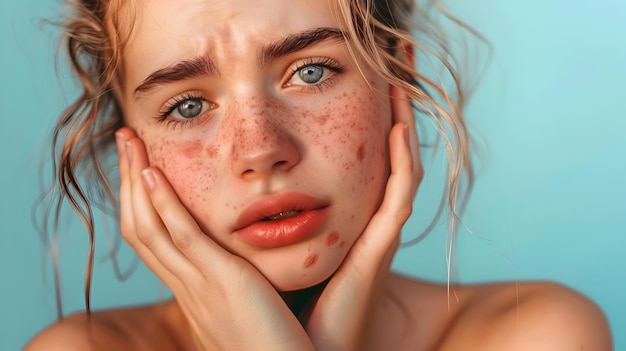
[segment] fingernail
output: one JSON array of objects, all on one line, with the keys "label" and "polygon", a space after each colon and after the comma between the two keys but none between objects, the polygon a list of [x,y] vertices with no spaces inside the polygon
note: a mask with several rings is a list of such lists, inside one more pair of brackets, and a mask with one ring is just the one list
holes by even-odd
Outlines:
[{"label": "fingernail", "polygon": [[118,149],[119,151],[121,148],[121,146],[123,142],[123,135],[121,133],[117,132],[115,134],[115,138]]},{"label": "fingernail", "polygon": [[150,169],[146,169],[141,172],[142,178],[146,187],[151,190],[154,189],[156,183],[155,178],[153,173]]},{"label": "fingernail", "polygon": [[127,155],[127,158],[129,163],[132,162],[132,158],[133,154],[132,150],[132,146],[129,140],[125,142],[125,147]]}]

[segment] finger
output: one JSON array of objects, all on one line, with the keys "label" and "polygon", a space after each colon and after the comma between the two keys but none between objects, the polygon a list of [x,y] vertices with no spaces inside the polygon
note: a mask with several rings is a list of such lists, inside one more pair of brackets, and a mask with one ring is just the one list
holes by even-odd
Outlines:
[{"label": "finger", "polygon": [[132,215],[132,211],[130,189],[130,178],[129,171],[130,167],[128,163],[126,148],[125,142],[129,139],[135,137],[135,133],[130,128],[122,128],[116,132],[116,144],[118,151],[120,186],[120,228],[122,235],[127,242],[132,245],[135,240],[131,235],[134,231],[134,219]]},{"label": "finger", "polygon": [[173,243],[188,260],[206,274],[210,272],[217,273],[225,271],[221,268],[234,262],[244,264],[244,261],[239,259],[225,250],[202,231],[195,220],[180,201],[170,184],[161,172],[153,166],[143,170],[142,175],[152,203],[154,208],[170,235]]},{"label": "finger", "polygon": [[148,166],[148,160],[143,142],[137,137],[129,139],[125,143],[127,157],[129,164],[130,201],[132,208],[132,215],[134,224],[133,241],[132,246],[149,267],[171,288],[185,278],[196,278],[192,275],[197,272],[184,256],[174,246],[164,225],[152,205],[149,197],[146,192],[141,175],[141,171]]},{"label": "finger", "polygon": [[408,139],[409,127],[403,122],[399,122],[392,129],[390,133],[390,150],[391,172],[386,187],[382,203],[377,212],[373,215],[364,232],[355,244],[347,258],[359,263],[353,266],[363,269],[367,267],[374,270],[378,270],[382,261],[387,257],[388,250],[394,251],[403,225],[409,217],[412,211],[413,193],[411,189],[413,185],[413,161]]},{"label": "finger", "polygon": [[126,143],[129,139],[136,138],[135,132],[129,128],[121,128],[115,133],[118,152],[120,183],[120,227],[123,239],[127,242],[146,265],[164,282],[169,285],[175,280],[172,275],[154,256],[137,238],[135,222],[133,211],[131,191],[130,168]]},{"label": "finger", "polygon": [[413,163],[413,169],[414,183],[411,189],[413,192],[413,197],[417,190],[417,188],[423,177],[423,170],[419,151],[419,143],[413,107],[409,98],[404,90],[396,86],[390,86],[390,95],[392,106],[392,110],[395,122],[402,122],[406,123],[408,127],[409,143],[412,155]]}]

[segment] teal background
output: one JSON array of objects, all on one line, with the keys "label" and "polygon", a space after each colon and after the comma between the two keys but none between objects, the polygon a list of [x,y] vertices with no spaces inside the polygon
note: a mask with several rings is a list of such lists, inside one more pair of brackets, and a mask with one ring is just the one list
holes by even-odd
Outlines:
[{"label": "teal background", "polygon": [[[597,302],[609,318],[617,350],[626,348],[626,302],[624,298],[626,259],[623,251],[626,246],[626,115],[624,111],[626,72],[626,2],[615,0],[582,1],[578,0],[476,1],[448,0],[449,10],[485,36],[491,47],[490,59],[482,71],[480,83],[467,110],[471,128],[477,137],[481,158],[477,165],[477,182],[459,235],[457,268],[460,282],[511,281],[542,279],[557,281],[577,289]],[[0,3],[0,119],[0,345],[1,350],[17,350],[39,330],[55,320],[55,306],[50,263],[31,221],[31,207],[41,189],[38,184],[39,160],[49,155],[48,136],[56,117],[73,96],[70,75],[64,68],[57,75],[54,68],[55,30],[41,25],[41,18],[52,18],[58,6],[52,1],[26,0]],[[106,251],[107,241],[100,238],[93,292],[93,306],[99,308],[151,301],[169,296],[166,290],[142,265],[125,284],[115,280]],[[87,241],[79,222],[66,217],[69,230],[60,236],[65,312],[83,309],[82,286]],[[420,277],[441,281],[447,280],[445,256],[446,228],[442,223],[419,245],[402,250],[396,258],[395,269]],[[421,188],[413,216],[404,233],[408,238],[422,231],[441,192],[441,155],[426,165],[429,173]],[[128,249],[123,249],[121,265],[128,268],[133,262]]]}]

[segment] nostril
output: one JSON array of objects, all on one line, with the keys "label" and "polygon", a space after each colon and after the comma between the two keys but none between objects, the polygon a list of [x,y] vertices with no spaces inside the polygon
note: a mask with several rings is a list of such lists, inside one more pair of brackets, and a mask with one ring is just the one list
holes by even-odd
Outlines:
[{"label": "nostril", "polygon": [[282,160],[274,163],[273,168],[276,169],[282,168],[284,165],[288,164],[288,161],[284,160]]}]

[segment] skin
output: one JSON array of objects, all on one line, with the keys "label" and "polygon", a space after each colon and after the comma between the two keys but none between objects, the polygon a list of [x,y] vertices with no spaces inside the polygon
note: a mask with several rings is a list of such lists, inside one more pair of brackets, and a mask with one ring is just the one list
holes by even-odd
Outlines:
[{"label": "skin", "polygon": [[[564,287],[546,283],[508,284],[457,287],[455,300],[450,300],[446,287],[391,274],[389,269],[402,226],[408,217],[423,172],[411,106],[405,94],[375,74],[357,57],[354,62],[341,39],[320,42],[259,65],[256,58],[268,43],[311,28],[338,28],[331,2],[262,0],[176,2],[152,0],[148,6],[139,0],[137,20],[124,60],[127,76],[117,93],[128,125],[116,134],[120,163],[121,228],[125,240],[173,292],[175,300],[149,306],[94,313],[90,319],[78,313],[44,331],[27,346],[26,350],[151,350],[255,349],[316,350],[474,350],[611,350],[611,341],[604,315],[588,299]],[[250,201],[293,190],[321,199],[330,211],[321,228],[302,241],[276,248],[258,248],[233,235],[234,223]],[[168,83],[136,98],[134,91],[153,71],[209,52],[220,75],[204,75]],[[206,112],[184,126],[174,114],[161,123],[154,118],[172,98],[191,91],[204,97]],[[312,90],[295,77],[293,66],[319,56],[332,58],[343,69],[331,71]]]},{"label": "skin", "polygon": [[[122,99],[126,124],[137,132],[145,144],[150,164],[160,169],[202,230],[229,251],[249,261],[280,290],[296,290],[319,283],[337,269],[379,205],[389,171],[386,140],[392,123],[388,98],[389,85],[366,68],[365,75],[372,78],[368,84],[352,63],[343,40],[329,40],[272,61],[260,68],[257,61],[258,54],[267,43],[310,28],[325,27],[339,28],[330,15],[333,9],[327,6],[313,6],[306,2],[293,2],[288,5],[268,4],[264,13],[246,3],[207,1],[191,6],[160,0],[141,7],[151,9],[138,14],[137,27],[128,46],[125,63],[128,73]],[[332,209],[322,229],[311,238],[288,247],[269,250],[252,247],[231,233],[234,224],[246,205],[266,195],[295,191],[319,198]],[[139,98],[134,95],[134,90],[152,71],[208,52],[221,77],[204,77],[162,86]],[[154,119],[164,102],[186,91],[199,92],[214,108],[184,127],[172,118],[161,124]],[[337,66],[347,67],[342,73],[327,69],[327,76],[317,84],[308,86],[291,72],[303,62],[315,62],[320,57],[330,57]],[[278,162],[285,162],[277,171],[266,171]],[[179,15],[180,21],[168,21],[174,11]],[[146,65],[144,56],[159,58]],[[259,16],[269,17],[267,21],[254,20]],[[283,262],[297,262],[296,268]],[[327,245],[330,236],[335,245]],[[244,27],[237,23],[251,23]]]}]

